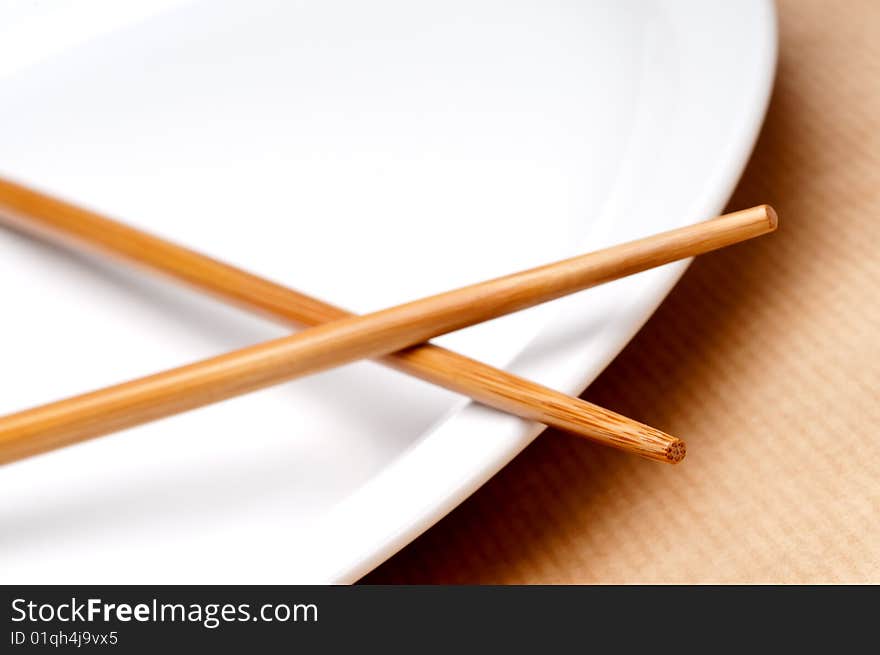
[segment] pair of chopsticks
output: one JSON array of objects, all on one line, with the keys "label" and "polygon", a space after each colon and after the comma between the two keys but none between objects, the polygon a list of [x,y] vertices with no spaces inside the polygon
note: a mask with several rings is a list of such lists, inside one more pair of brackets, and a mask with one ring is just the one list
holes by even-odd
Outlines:
[{"label": "pair of chopsticks", "polygon": [[12,226],[69,245],[95,249],[164,274],[224,299],[284,321],[314,326],[302,332],[103,389],[0,417],[0,463],[7,463],[219,401],[363,358],[384,357],[383,362],[397,369],[468,396],[492,407],[652,459],[674,463],[685,457],[684,442],[651,427],[448,350],[422,341],[642,271],[772,232],[778,223],[774,210],[765,205],[721,216],[707,221],[364,315],[358,316],[134,228],[12,182],[0,179],[0,218]]}]

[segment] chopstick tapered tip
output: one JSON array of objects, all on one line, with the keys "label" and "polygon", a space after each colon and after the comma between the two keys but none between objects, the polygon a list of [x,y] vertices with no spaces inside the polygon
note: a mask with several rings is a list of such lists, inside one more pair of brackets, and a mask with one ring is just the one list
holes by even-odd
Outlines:
[{"label": "chopstick tapered tip", "polygon": [[668,445],[665,452],[665,456],[668,461],[673,464],[677,464],[685,458],[686,454],[686,445],[684,441],[677,439]]}]

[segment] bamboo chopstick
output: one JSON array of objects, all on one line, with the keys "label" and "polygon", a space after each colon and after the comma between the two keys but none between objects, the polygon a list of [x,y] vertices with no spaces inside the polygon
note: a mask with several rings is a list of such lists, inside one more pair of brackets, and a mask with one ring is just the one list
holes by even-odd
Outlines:
[{"label": "bamboo chopstick", "polygon": [[[312,326],[351,316],[344,310],[96,213],[0,178],[0,221],[6,220],[13,226],[64,245],[96,250],[166,275],[231,302],[288,324],[292,322]],[[468,396],[486,405],[654,460],[676,463],[685,457],[686,448],[683,441],[624,416],[427,342],[384,357],[381,361],[394,368]]]},{"label": "bamboo chopstick", "polygon": [[769,207],[761,206],[676,230],[401,305],[362,316],[344,318],[288,336],[175,369],[0,418],[0,462],[8,462],[211,403],[354,360],[387,354],[436,336],[566,295],[607,281],[764,234],[776,228],[776,215]]}]

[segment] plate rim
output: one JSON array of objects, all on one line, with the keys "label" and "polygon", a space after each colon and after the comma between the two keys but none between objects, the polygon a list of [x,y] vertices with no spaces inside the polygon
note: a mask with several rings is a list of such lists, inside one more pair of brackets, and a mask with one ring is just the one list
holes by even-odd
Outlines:
[{"label": "plate rim", "polygon": [[[483,461],[481,467],[455,482],[445,495],[435,496],[432,502],[423,504],[418,516],[406,521],[393,516],[393,508],[383,507],[382,520],[385,529],[376,529],[377,514],[364,513],[364,509],[388,498],[387,489],[382,493],[383,478],[395,469],[403,468],[425,441],[448,426],[464,412],[487,412],[502,421],[494,410],[484,409],[469,399],[463,399],[423,435],[422,440],[332,509],[330,515],[323,520],[316,543],[326,546],[344,541],[344,534],[358,534],[360,545],[346,549],[349,554],[333,553],[338,560],[348,560],[327,570],[295,572],[298,577],[305,576],[309,581],[324,584],[352,584],[391,557],[439,521],[475,492],[544,431],[545,426],[509,418],[503,423],[508,431],[519,428],[520,434],[503,453],[496,453],[494,459]],[[748,101],[744,102],[742,113],[730,119],[741,122],[738,132],[728,145],[726,159],[719,164],[716,179],[707,179],[686,220],[676,225],[668,225],[665,230],[719,214],[729,200],[748,162],[764,121],[774,85],[778,53],[777,14],[772,0],[753,0],[749,3],[737,3],[737,11],[750,15],[759,28],[749,48],[758,54],[759,64],[750,88],[741,90]],[[589,366],[578,382],[552,386],[564,392],[579,395],[623,349],[653,314],[687,269],[690,259],[668,265],[650,272],[654,279],[640,299],[637,315],[630,323],[628,333],[598,361]],[[698,5],[669,3],[660,0],[670,14],[681,20],[681,16]],[[551,315],[538,334],[545,332],[557,316]],[[525,343],[516,358],[527,353],[533,342]],[[502,367],[517,374],[523,374],[513,365]],[[322,550],[322,559],[328,559],[326,550]],[[371,537],[363,539],[365,529]]]}]

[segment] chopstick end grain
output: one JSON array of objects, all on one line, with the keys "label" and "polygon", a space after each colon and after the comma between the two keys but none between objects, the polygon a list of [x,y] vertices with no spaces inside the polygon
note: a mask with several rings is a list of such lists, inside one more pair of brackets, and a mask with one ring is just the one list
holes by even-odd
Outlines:
[{"label": "chopstick end grain", "polygon": [[770,231],[775,231],[778,227],[778,215],[772,206],[766,204],[759,207],[765,212],[767,217]]},{"label": "chopstick end grain", "polygon": [[667,460],[671,463],[676,464],[683,460],[686,455],[686,443],[683,441],[678,439],[667,447],[665,455]]}]

